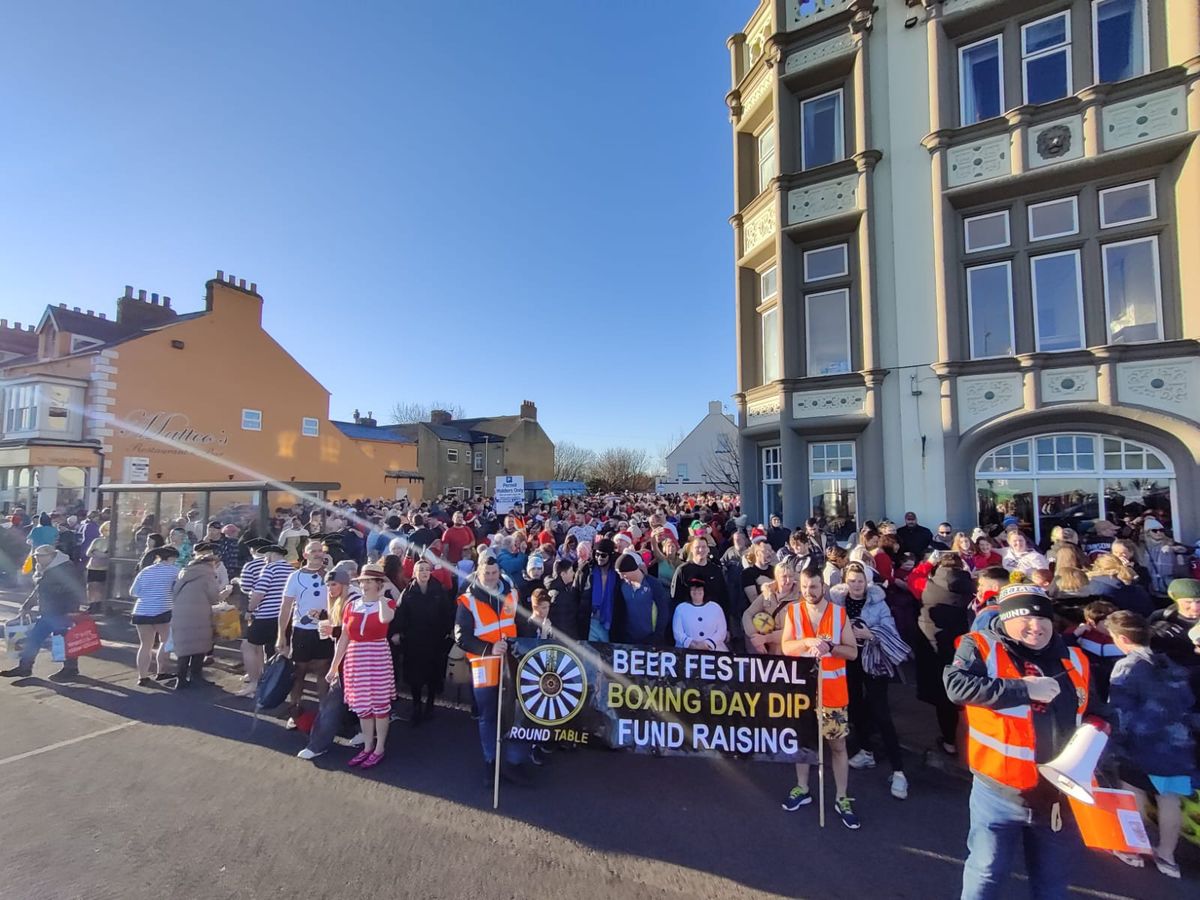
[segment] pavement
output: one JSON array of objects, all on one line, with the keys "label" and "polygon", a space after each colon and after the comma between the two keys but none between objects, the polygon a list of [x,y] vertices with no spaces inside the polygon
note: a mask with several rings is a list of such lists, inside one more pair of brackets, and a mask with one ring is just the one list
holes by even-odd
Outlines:
[{"label": "pavement", "polygon": [[[697,897],[946,898],[958,896],[967,823],[967,781],[912,758],[910,799],[900,802],[888,795],[885,768],[850,775],[863,828],[848,832],[829,809],[826,829],[818,828],[816,805],[788,814],[778,805],[790,784],[790,767],[719,760],[661,759],[600,750],[555,753],[530,787],[502,786],[499,811],[491,810],[491,791],[482,787],[477,730],[465,709],[443,704],[429,724],[394,723],[386,761],[366,774],[344,766],[353,751],[341,745],[312,763],[294,758],[305,739],[271,715],[253,719],[250,700],[233,697],[239,683],[231,645],[205,673],[213,684],[182,693],[136,686],[133,631],[120,616],[102,617],[103,649],[81,661],[81,678],[68,685],[45,680],[56,667],[43,653],[32,677],[0,685],[0,845],[5,851],[0,900],[57,900],[61,898],[339,898],[377,894],[418,898],[630,898]],[[1200,853],[1184,857],[1185,880],[1173,883],[1151,868],[1138,871],[1081,847],[1073,860],[1071,897],[1193,899],[1200,889]],[[916,741],[918,712],[932,729],[932,714],[898,687],[896,707]],[[0,595],[0,619],[13,609],[11,596]]]}]

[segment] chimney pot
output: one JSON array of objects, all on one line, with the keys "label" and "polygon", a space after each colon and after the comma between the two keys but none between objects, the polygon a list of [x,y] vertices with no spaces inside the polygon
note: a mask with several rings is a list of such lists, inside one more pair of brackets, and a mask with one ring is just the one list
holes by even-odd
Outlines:
[{"label": "chimney pot", "polygon": [[168,296],[164,296],[163,301],[163,306],[166,308],[171,308],[171,298]]},{"label": "chimney pot", "polygon": [[151,302],[156,304],[158,303],[159,295],[156,293],[151,293]]},{"label": "chimney pot", "polygon": [[230,285],[234,285],[236,282],[236,276],[230,274],[227,278],[227,283]]},{"label": "chimney pot", "polygon": [[73,311],[77,313],[81,312],[81,311],[80,307],[76,306],[74,308],[73,306]]},{"label": "chimney pot", "polygon": [[240,278],[238,281],[239,288],[245,290],[246,288],[246,281],[244,278]]},{"label": "chimney pot", "polygon": [[143,302],[146,301],[147,292],[144,290],[138,290],[138,300]]},{"label": "chimney pot", "polygon": [[16,322],[15,322],[13,327],[17,330],[22,330],[23,328],[22,324],[18,321]]},{"label": "chimney pot", "polygon": [[216,276],[216,280],[220,281],[224,281],[224,270],[217,270]]},{"label": "chimney pot", "polygon": [[133,298],[133,287],[130,285],[126,285],[124,288],[124,298]]},{"label": "chimney pot", "polygon": [[253,293],[257,293],[257,285],[255,282],[251,282],[250,285],[250,292]]},{"label": "chimney pot", "polygon": [[6,319],[0,319],[0,328],[7,328],[8,326],[8,320]]},{"label": "chimney pot", "polygon": [[27,325],[25,330],[29,332],[33,332],[35,327],[33,324],[28,324],[30,325]]},{"label": "chimney pot", "polygon": [[106,313],[102,312],[100,313],[99,314],[99,318],[102,319],[106,320],[107,318]]},{"label": "chimney pot", "polygon": [[95,316],[94,310],[90,309],[86,310],[86,315],[93,317]]},{"label": "chimney pot", "polygon": [[64,303],[59,303],[58,306],[61,309],[66,309],[66,304]]}]

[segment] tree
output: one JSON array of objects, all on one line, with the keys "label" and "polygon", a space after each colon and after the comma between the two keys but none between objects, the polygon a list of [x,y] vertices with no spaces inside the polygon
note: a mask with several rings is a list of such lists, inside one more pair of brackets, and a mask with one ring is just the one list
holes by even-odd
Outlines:
[{"label": "tree", "polygon": [[610,448],[598,453],[586,486],[593,492],[643,492],[654,491],[655,481],[650,471],[651,465],[649,457],[645,450],[629,448]]},{"label": "tree", "polygon": [[740,493],[741,487],[740,454],[736,438],[724,432],[719,435],[715,445],[704,460],[704,479],[721,491],[732,493]]},{"label": "tree", "polygon": [[561,481],[586,481],[596,461],[596,452],[566,441],[555,444],[554,479]]},{"label": "tree", "polygon": [[430,422],[432,410],[443,410],[449,413],[453,419],[460,419],[465,417],[465,411],[461,405],[436,401],[427,404],[411,402],[396,402],[391,409],[391,416],[393,424],[402,424],[424,422]]}]

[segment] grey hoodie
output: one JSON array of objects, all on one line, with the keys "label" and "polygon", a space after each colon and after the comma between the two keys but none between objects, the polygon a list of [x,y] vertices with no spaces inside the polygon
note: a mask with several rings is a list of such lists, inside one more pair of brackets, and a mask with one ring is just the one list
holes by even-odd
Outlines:
[{"label": "grey hoodie", "polygon": [[40,615],[55,617],[78,611],[85,597],[85,590],[67,555],[60,551],[56,551],[56,555],[45,568],[36,568],[34,574],[34,590],[30,600],[36,598]]}]

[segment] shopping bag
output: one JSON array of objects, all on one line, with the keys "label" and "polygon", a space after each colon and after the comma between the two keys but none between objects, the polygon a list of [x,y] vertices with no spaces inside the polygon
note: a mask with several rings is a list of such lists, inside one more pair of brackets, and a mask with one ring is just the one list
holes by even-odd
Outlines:
[{"label": "shopping bag", "polygon": [[213,607],[212,615],[214,632],[218,639],[227,640],[236,640],[242,636],[241,616],[236,607],[226,604]]},{"label": "shopping bag", "polygon": [[333,744],[335,738],[340,731],[346,709],[344,701],[344,690],[340,680],[332,685],[321,702],[310,732],[307,748],[314,753],[325,753]]},{"label": "shopping bag", "polygon": [[21,571],[24,574],[30,574],[33,572],[34,564],[34,558],[32,552],[26,558],[22,566]]},{"label": "shopping bag", "polygon": [[65,635],[56,633],[51,635],[51,658],[53,662],[65,663],[67,658]]},{"label": "shopping bag", "polygon": [[97,624],[91,616],[82,614],[71,614],[72,625],[65,635],[65,659],[74,659],[95,653],[101,648],[101,642]]},{"label": "shopping bag", "polygon": [[1153,851],[1143,820],[1140,814],[1135,794],[1130,791],[1092,786],[1095,805],[1088,805],[1069,796],[1070,805],[1085,845],[1093,849],[1150,855]]},{"label": "shopping bag", "polygon": [[281,705],[287,698],[292,687],[294,674],[294,665],[291,659],[281,654],[277,654],[267,662],[266,667],[259,681],[256,697],[256,709],[260,711],[273,709]]},{"label": "shopping bag", "polygon": [[4,632],[7,656],[15,661],[19,659],[24,649],[26,636],[32,626],[30,620],[23,619],[11,619],[5,623]]}]

